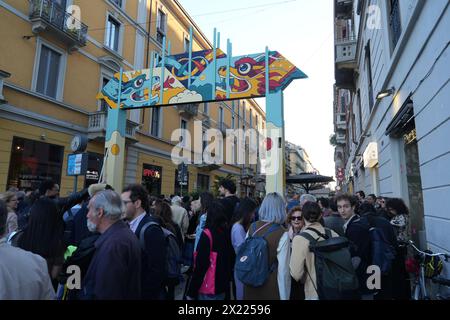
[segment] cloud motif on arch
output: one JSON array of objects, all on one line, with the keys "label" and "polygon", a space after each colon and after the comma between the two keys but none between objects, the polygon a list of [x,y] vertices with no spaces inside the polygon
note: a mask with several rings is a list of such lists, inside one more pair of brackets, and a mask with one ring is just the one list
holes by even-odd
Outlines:
[{"label": "cloud motif on arch", "polygon": [[186,90],[182,92],[181,92],[177,95],[173,97],[169,100],[169,103],[177,104],[179,103],[198,102],[202,100],[202,96],[195,91],[192,91]]}]

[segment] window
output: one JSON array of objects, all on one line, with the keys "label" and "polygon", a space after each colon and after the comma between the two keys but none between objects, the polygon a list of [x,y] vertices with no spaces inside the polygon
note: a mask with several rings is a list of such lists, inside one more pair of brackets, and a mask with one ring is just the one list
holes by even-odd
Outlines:
[{"label": "window", "polygon": [[343,95],[340,96],[341,100],[339,113],[345,113],[346,111],[346,109],[345,104],[346,106],[345,96]]},{"label": "window", "polygon": [[209,107],[207,102],[205,102],[203,106],[203,113],[207,115],[209,114]]},{"label": "window", "polygon": [[42,45],[40,51],[39,63],[36,86],[36,91],[50,97],[57,98],[58,94],[58,85],[61,81],[62,54],[56,51],[45,45]]},{"label": "window", "polygon": [[163,38],[166,34],[167,15],[161,10],[163,9],[158,9],[157,18],[157,41],[162,44]]},{"label": "window", "polygon": [[123,0],[109,0],[112,2],[118,6],[118,7],[122,8],[123,2]]},{"label": "window", "polygon": [[207,146],[209,142],[209,141],[206,140],[206,132],[204,129],[202,132],[202,155]]},{"label": "window", "polygon": [[13,137],[11,154],[8,181],[8,187],[13,186],[19,188],[29,188],[36,189],[42,181],[51,179],[59,184],[61,180],[61,174],[64,156],[64,147],[18,137]]},{"label": "window", "polygon": [[243,116],[243,123],[245,123],[246,119],[246,106],[244,101],[243,104],[243,109],[242,107],[243,112],[242,110]]},{"label": "window", "polygon": [[256,127],[257,130],[261,129],[259,127],[258,115],[255,115]]},{"label": "window", "polygon": [[157,166],[156,166],[144,163],[143,166],[142,180],[142,184],[147,190],[150,195],[152,195],[157,196],[161,194],[162,168],[163,167]]},{"label": "window", "polygon": [[105,45],[111,49],[117,52],[119,51],[119,41],[120,29],[121,25],[120,22],[115,19],[111,16],[108,16],[107,27],[106,34]]},{"label": "window", "polygon": [[159,107],[154,107],[156,108],[152,108],[152,112],[151,131],[151,135],[157,137],[159,136],[160,122],[160,116],[161,108]]},{"label": "window", "polygon": [[358,119],[359,127],[358,125],[359,131],[358,137],[359,136],[362,134],[362,113],[361,100],[360,91],[358,88],[357,94],[358,112]]},{"label": "window", "polygon": [[185,146],[186,146],[186,139],[187,121],[183,119],[181,119],[181,123],[180,127],[183,131],[182,132],[182,136],[180,138],[180,142],[182,142],[182,145]]},{"label": "window", "polygon": [[[109,107],[108,106],[108,105],[104,99],[101,100],[100,111],[107,112]],[[100,90],[107,85],[110,80],[109,78],[105,77],[103,77],[102,80],[102,88],[100,88]]]},{"label": "window", "polygon": [[371,111],[373,107],[374,103],[373,91],[372,76],[371,63],[370,44],[370,40],[369,40],[365,48],[365,57],[366,73],[368,84],[368,91],[369,107],[369,111]]},{"label": "window", "polygon": [[184,37],[184,50],[185,52],[189,52],[190,42],[190,41],[188,37]]},{"label": "window", "polygon": [[392,48],[392,52],[394,50],[402,32],[401,22],[400,18],[399,1],[397,0],[389,0],[389,28]]},{"label": "window", "polygon": [[252,110],[250,108],[249,112],[250,118],[250,128],[254,127],[253,126],[252,114]]},{"label": "window", "polygon": [[224,121],[224,118],[223,107],[219,107],[219,123],[221,126]]},{"label": "window", "polygon": [[204,191],[208,191],[209,189],[209,181],[210,177],[207,175],[202,174],[198,174],[197,177],[197,189],[199,192]]},{"label": "window", "polygon": [[231,128],[234,129],[235,127],[235,117],[236,116],[232,115]]}]

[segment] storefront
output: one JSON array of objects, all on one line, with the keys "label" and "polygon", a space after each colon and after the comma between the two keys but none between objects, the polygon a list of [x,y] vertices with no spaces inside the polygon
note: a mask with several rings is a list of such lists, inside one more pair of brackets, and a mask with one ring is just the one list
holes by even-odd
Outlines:
[{"label": "storefront", "polygon": [[89,152],[88,155],[88,164],[87,171],[85,177],[85,187],[89,187],[92,184],[98,183],[98,182],[103,164],[103,155],[101,154]]},{"label": "storefront", "polygon": [[10,163],[8,176],[7,187],[16,187],[20,189],[29,188],[35,189],[39,187],[40,183],[45,180],[53,180],[60,185],[61,179],[61,175],[64,156],[64,147],[56,145],[14,136],[12,144]]},{"label": "storefront", "polygon": [[152,195],[157,196],[161,194],[162,170],[162,167],[147,164],[143,163],[142,183],[146,188],[150,195]]}]

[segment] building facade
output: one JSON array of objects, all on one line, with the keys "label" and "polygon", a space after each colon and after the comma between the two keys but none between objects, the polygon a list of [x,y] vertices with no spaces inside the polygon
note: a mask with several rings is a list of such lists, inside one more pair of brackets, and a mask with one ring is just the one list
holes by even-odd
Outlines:
[{"label": "building facade", "polygon": [[450,14],[450,2],[446,0],[426,1],[418,0],[362,1],[343,1],[335,0],[335,99],[334,108],[336,172],[344,172],[340,185],[344,191],[355,192],[359,190],[388,197],[399,197],[404,199],[410,209],[411,238],[423,248],[428,247],[437,251],[450,251],[450,215],[445,204],[450,192],[450,120],[450,108],[448,104],[450,94],[448,66],[450,62],[449,36]]},{"label": "building facade", "polygon": [[[286,176],[293,175],[298,175],[304,173],[314,173],[319,174],[318,170],[315,169],[305,149],[300,146],[294,144],[286,141],[285,146],[286,172]],[[306,192],[298,185],[289,184],[287,187],[287,194],[302,193]]]},{"label": "building facade", "polygon": [[[52,178],[61,185],[61,196],[74,190],[74,177],[67,176],[67,157],[71,152],[70,143],[74,135],[80,134],[88,137],[87,151],[89,156],[87,175],[77,177],[78,189],[98,181],[103,162],[106,120],[108,111],[105,103],[96,99],[97,94],[121,67],[125,71],[149,68],[152,53],[161,54],[163,37],[171,41],[171,54],[186,52],[192,40],[192,51],[212,48],[211,44],[189,15],[176,0],[105,0],[91,1],[69,0],[0,0],[0,7],[0,153],[0,189],[4,190],[10,187],[35,188],[42,180]],[[210,189],[218,176],[233,175],[237,181],[239,193],[250,194],[254,191],[258,166],[226,164],[219,166],[201,164],[188,166],[188,184],[180,186],[176,166],[171,159],[171,151],[178,142],[171,140],[173,131],[179,128],[188,129],[193,137],[194,120],[201,121],[203,130],[216,128],[223,132],[228,128],[254,128],[261,132],[265,129],[265,114],[254,100],[237,100],[228,102],[173,106],[129,111],[126,129],[126,165],[123,173],[125,184],[137,182],[145,185],[152,194],[178,194],[181,188],[190,192]],[[189,39],[189,29],[192,25],[194,32],[193,39]]]}]

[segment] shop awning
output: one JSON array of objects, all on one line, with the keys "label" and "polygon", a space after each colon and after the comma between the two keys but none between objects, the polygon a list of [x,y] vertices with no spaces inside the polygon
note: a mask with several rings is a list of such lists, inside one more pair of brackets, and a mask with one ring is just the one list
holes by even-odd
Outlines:
[{"label": "shop awning", "polygon": [[333,177],[325,176],[316,174],[304,173],[303,174],[287,176],[286,179],[286,183],[289,184],[298,184],[302,186],[305,190],[308,194],[310,192],[309,191],[318,189],[322,188],[325,183],[328,183],[334,181]]}]

